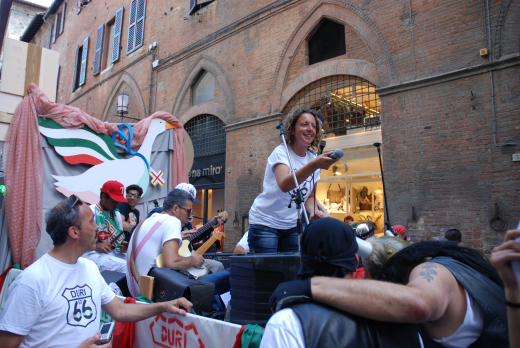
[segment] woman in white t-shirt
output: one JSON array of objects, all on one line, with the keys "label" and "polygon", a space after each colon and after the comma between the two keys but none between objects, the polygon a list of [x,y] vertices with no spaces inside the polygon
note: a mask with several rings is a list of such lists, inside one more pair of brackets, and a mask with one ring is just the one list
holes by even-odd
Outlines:
[{"label": "woman in white t-shirt", "polygon": [[[250,225],[248,241],[249,247],[257,253],[268,253],[294,251],[298,251],[297,210],[294,202],[288,207],[296,193],[294,180],[291,172],[288,158],[283,144],[279,144],[269,156],[265,172],[263,184],[263,191],[255,200],[249,214],[249,221]],[[327,169],[338,160],[327,157],[333,152],[317,156],[311,151],[317,151],[322,138],[321,125],[321,115],[317,112],[304,107],[294,111],[283,120],[283,129],[296,176],[305,202],[304,207],[309,213],[311,220],[329,215],[325,210],[321,211],[313,195],[315,184],[319,181],[321,169]]]}]

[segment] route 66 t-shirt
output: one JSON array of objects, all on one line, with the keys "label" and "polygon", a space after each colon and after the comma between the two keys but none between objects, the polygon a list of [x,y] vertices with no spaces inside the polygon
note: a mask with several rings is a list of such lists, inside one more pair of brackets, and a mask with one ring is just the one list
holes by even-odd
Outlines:
[{"label": "route 66 t-shirt", "polygon": [[20,274],[17,278],[9,287],[7,300],[0,316],[0,330],[6,331],[16,334],[25,336],[20,347],[77,347],[86,339],[93,336],[99,331],[101,310],[101,306],[112,301],[115,295],[102,278],[96,265],[88,259],[81,258],[73,265],[64,263],[46,254]]}]

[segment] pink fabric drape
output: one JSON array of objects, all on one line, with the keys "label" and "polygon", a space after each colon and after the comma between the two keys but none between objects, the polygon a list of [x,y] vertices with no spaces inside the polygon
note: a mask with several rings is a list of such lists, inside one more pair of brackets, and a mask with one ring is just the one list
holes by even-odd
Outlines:
[{"label": "pink fabric drape", "polygon": [[[6,187],[5,204],[10,244],[14,263],[20,263],[23,270],[36,260],[36,247],[41,237],[42,221],[43,179],[44,175],[43,158],[37,116],[51,119],[66,128],[80,128],[85,125],[98,133],[110,135],[118,129],[117,125],[99,120],[92,117],[80,109],[66,105],[53,103],[48,98],[36,85],[31,83],[28,88],[29,93],[17,108],[10,126],[5,145],[5,183]],[[149,125],[154,118],[160,118],[176,126],[174,130],[174,150],[172,158],[171,178],[173,187],[182,182],[188,182],[188,170],[185,156],[183,126],[176,117],[164,111],[158,111],[138,123],[133,127],[134,135],[131,146],[141,145],[146,135]]]}]

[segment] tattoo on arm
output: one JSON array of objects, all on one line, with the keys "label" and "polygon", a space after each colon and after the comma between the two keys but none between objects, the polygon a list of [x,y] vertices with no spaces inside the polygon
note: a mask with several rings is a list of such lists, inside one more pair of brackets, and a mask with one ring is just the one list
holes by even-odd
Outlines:
[{"label": "tattoo on arm", "polygon": [[429,283],[435,279],[432,277],[437,275],[437,272],[433,269],[435,269],[438,267],[432,263],[429,262],[424,265],[421,267],[425,270],[419,274],[425,278],[422,279],[426,279],[428,282]]}]

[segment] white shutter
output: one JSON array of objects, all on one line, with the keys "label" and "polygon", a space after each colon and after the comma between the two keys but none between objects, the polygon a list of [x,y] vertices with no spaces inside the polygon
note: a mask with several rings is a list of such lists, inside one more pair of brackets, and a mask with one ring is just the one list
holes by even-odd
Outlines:
[{"label": "white shutter", "polygon": [[77,76],[78,60],[80,59],[79,54],[79,46],[76,47],[76,52],[75,56],[74,65],[73,84],[72,89],[73,93],[76,89],[77,85]]},{"label": "white shutter", "polygon": [[66,2],[64,2],[63,5],[62,18],[61,16],[60,32],[59,30],[60,35],[63,33],[64,29],[64,24],[66,9]]},{"label": "white shutter", "polygon": [[142,46],[143,45],[144,31],[145,14],[146,4],[146,0],[138,0],[136,25],[135,38],[135,42],[134,49],[136,49]]},{"label": "white shutter", "polygon": [[122,29],[122,23],[123,17],[124,7],[121,7],[117,12],[115,18],[114,29],[114,33],[112,51],[111,63],[115,63],[119,60],[120,52],[121,37]]},{"label": "white shutter", "polygon": [[58,22],[58,15],[56,14],[55,18],[53,31],[52,36],[52,43],[55,43],[56,37],[57,28],[59,23]]},{"label": "white shutter", "polygon": [[127,50],[127,54],[131,52],[135,49],[135,40],[136,20],[137,4],[138,0],[133,0],[131,1],[130,10],[129,22],[128,35]]},{"label": "white shutter", "polygon": [[103,40],[104,32],[104,24],[102,24],[97,30],[96,45],[95,50],[95,54],[93,68],[93,75],[95,76],[100,73],[102,53]]},{"label": "white shutter", "polygon": [[194,12],[197,5],[197,0],[190,0],[189,11],[190,16]]},{"label": "white shutter", "polygon": [[87,65],[88,50],[89,42],[89,37],[88,37],[84,40],[83,47],[81,61],[81,66],[80,77],[79,86],[81,86],[85,84],[85,80]]}]

